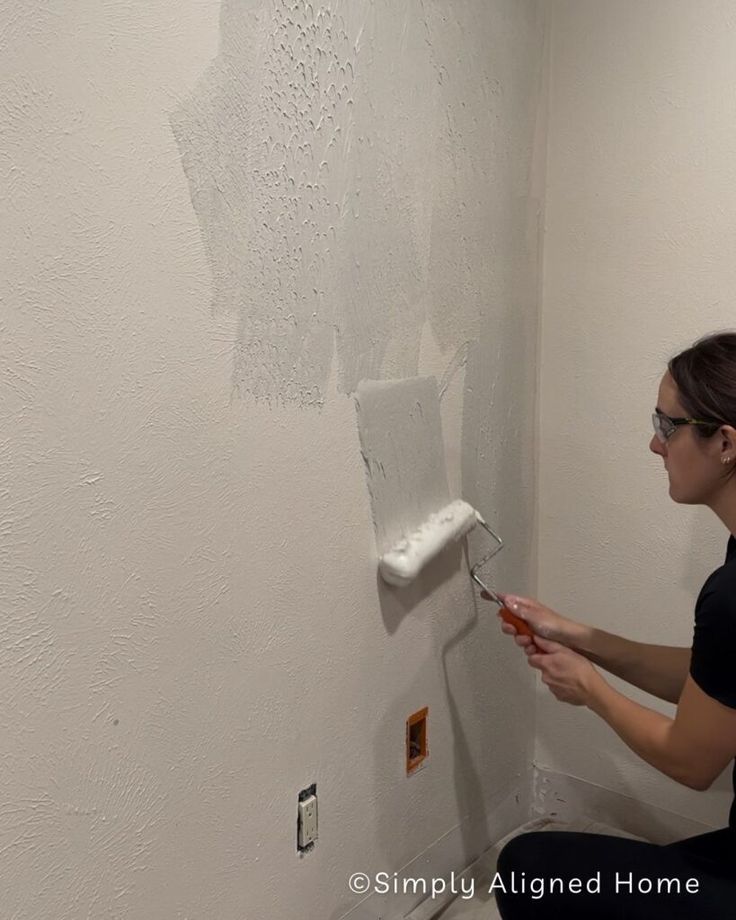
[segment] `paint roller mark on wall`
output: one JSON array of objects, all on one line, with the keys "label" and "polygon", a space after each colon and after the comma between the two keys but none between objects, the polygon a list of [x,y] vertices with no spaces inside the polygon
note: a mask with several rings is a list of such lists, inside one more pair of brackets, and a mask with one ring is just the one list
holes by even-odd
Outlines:
[{"label": "paint roller mark on wall", "polygon": [[465,342],[457,351],[442,377],[439,388],[439,400],[442,400],[447,390],[455,375],[459,370],[467,365],[470,346],[470,342]]},{"label": "paint roller mark on wall", "polygon": [[356,396],[356,408],[361,450],[366,470],[379,556],[422,523],[428,515],[449,502],[449,488],[446,470],[437,385],[435,377],[416,377],[397,381],[360,381]]}]

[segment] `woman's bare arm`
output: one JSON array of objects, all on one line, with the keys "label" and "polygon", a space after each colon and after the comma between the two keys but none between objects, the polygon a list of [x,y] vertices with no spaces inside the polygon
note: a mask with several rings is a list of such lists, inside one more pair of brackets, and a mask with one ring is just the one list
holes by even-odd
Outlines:
[{"label": "woman's bare arm", "polygon": [[705,694],[690,676],[686,678],[674,719],[644,707],[614,690],[598,672],[595,676],[587,704],[589,708],[603,718],[632,750],[653,766],[677,781],[697,790],[706,790],[736,756],[736,711]]},{"label": "woman's bare arm", "polygon": [[674,703],[679,701],[689,670],[691,654],[691,647],[667,646],[638,642],[583,624],[576,624],[575,629],[570,637],[569,646],[595,664],[631,684],[661,699]]},{"label": "woman's bare arm", "polygon": [[[498,593],[507,608],[526,621],[534,633],[562,644],[581,654],[593,663],[633,685],[661,699],[675,704],[679,701],[690,668],[691,648],[651,644],[634,641],[566,617],[543,605],[535,599],[516,595]],[[517,632],[513,624],[503,623],[502,630],[515,636],[516,643],[528,651],[533,640]]]}]

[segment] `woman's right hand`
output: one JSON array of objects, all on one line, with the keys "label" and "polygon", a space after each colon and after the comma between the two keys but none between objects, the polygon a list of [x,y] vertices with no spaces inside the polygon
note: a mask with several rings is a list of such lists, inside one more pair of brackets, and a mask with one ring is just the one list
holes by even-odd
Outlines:
[{"label": "woman's right hand", "polygon": [[[572,648],[581,625],[530,598],[496,592],[498,596],[512,613],[527,622],[534,633]],[[504,621],[499,610],[502,631],[514,637],[516,644],[530,654],[535,654],[538,650],[532,638],[521,633],[512,624]],[[487,594],[481,591],[481,596],[489,600],[493,599]]]}]

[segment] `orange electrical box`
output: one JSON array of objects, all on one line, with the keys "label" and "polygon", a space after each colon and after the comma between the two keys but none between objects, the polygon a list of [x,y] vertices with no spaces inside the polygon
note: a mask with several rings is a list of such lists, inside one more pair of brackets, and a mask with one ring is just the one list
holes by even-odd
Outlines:
[{"label": "orange electrical box", "polygon": [[415,771],[428,756],[427,722],[428,706],[410,715],[406,723],[406,771],[408,775]]}]

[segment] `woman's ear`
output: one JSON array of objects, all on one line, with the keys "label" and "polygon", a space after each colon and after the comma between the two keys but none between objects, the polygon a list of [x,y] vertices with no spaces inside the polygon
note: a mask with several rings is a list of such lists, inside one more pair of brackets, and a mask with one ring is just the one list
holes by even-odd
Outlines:
[{"label": "woman's ear", "polygon": [[722,440],[721,444],[723,452],[729,452],[733,454],[736,450],[736,428],[729,425],[723,425],[720,429]]},{"label": "woman's ear", "polygon": [[728,425],[724,425],[720,427],[719,432],[721,438],[720,447],[720,463],[727,471],[729,478],[731,478],[736,470],[736,428]]}]

